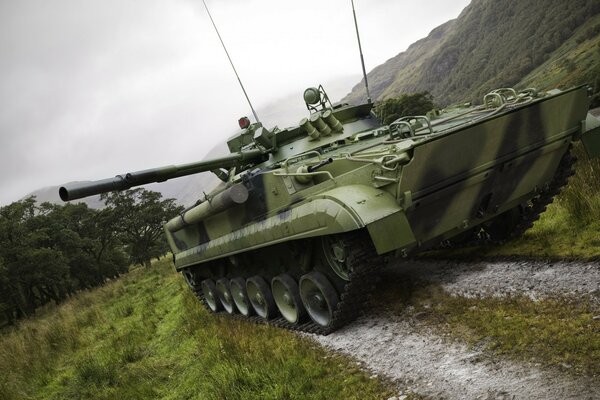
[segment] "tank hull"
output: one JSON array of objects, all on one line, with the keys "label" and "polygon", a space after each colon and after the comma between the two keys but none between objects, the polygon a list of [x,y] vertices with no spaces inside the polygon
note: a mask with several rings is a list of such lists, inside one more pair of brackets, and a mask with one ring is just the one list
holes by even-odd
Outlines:
[{"label": "tank hull", "polygon": [[[234,179],[223,188],[166,225],[166,233],[173,252],[176,268],[182,272],[190,288],[211,311],[291,329],[327,335],[355,318],[364,310],[386,259],[392,256],[405,257],[425,250],[458,245],[501,242],[518,236],[528,229],[567,182],[575,160],[569,155],[572,143],[582,138],[589,155],[600,155],[600,122],[587,115],[588,101],[587,88],[580,87],[539,97],[528,91],[518,94],[511,89],[501,89],[486,96],[484,106],[448,110],[433,120],[422,116],[400,118],[388,126],[377,122],[367,106],[328,111],[327,117],[342,121],[335,132],[331,129],[321,137],[310,126],[304,138],[297,128],[282,132],[281,137],[295,139],[278,147],[264,163]],[[223,207],[220,200],[235,185],[244,185],[244,201]],[[318,116],[312,115],[310,120],[318,123]]]},{"label": "tank hull", "polygon": [[[260,172],[245,181],[251,195],[247,202],[215,214],[198,223],[188,225],[175,232],[167,231],[178,270],[286,242],[346,232],[366,228],[378,254],[391,253],[405,255],[423,249],[427,249],[480,225],[537,196],[550,185],[561,161],[571,145],[581,134],[581,121],[587,118],[587,94],[584,88],[576,88],[508,111],[489,116],[483,115],[476,121],[442,123],[418,139],[407,139],[391,144],[386,136],[371,138],[353,145],[352,151],[331,151],[326,154],[334,160],[329,168],[321,170],[308,185],[299,184],[294,178],[294,173],[283,168]],[[402,160],[390,168],[382,167],[380,160],[406,153],[407,160]]]}]

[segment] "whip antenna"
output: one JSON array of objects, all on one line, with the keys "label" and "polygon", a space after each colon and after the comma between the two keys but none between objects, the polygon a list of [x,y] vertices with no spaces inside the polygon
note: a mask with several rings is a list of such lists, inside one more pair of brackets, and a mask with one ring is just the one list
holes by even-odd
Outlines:
[{"label": "whip antenna", "polygon": [[217,34],[220,41],[229,61],[232,68],[237,78],[243,92],[250,107],[256,121],[256,122],[260,122],[258,116],[253,107],[247,93],[237,72],[230,56],[223,41],[215,23],[205,1],[206,0],[202,0],[204,6],[207,12],[213,26]]},{"label": "whip antenna", "polygon": [[367,76],[361,44],[358,27],[356,14],[353,0],[351,0],[354,19],[357,37],[360,55],[362,68],[367,96],[368,103],[372,102],[369,91]]}]

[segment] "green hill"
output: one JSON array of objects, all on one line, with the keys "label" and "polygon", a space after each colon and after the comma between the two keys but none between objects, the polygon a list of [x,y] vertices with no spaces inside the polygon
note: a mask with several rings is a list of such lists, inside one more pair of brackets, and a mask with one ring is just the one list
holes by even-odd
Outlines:
[{"label": "green hill", "polygon": [[588,83],[593,86],[595,95],[593,106],[600,106],[600,53],[600,14],[590,18],[580,27],[575,31],[573,35],[554,51],[546,61],[521,79],[519,85],[523,87],[528,86],[533,86],[543,90],[556,87],[564,88],[583,83]]},{"label": "green hill", "polygon": [[[497,87],[521,87],[533,84],[551,87],[597,81],[600,74],[599,52],[600,32],[600,3],[596,0],[536,0],[532,1],[510,0],[473,0],[456,19],[447,22],[434,29],[427,37],[413,44],[406,50],[371,71],[368,76],[373,98],[379,100],[413,92],[429,91],[437,103],[442,105],[465,100],[480,101],[484,94]],[[354,103],[366,98],[363,86],[359,83],[343,101]]]}]

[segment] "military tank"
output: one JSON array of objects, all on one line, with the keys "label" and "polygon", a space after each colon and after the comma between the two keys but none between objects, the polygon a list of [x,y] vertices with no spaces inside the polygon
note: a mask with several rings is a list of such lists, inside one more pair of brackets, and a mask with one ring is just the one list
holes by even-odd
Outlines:
[{"label": "military tank", "polygon": [[570,153],[573,142],[581,139],[590,157],[600,155],[600,122],[588,113],[588,87],[582,86],[568,90],[539,93],[531,88],[520,92],[507,88],[495,90],[485,96],[480,106],[465,104],[418,116],[403,116],[386,126],[373,114],[373,103],[333,105],[322,87],[308,89],[303,93],[308,114],[295,127],[269,129],[244,117],[239,121],[240,131],[227,141],[231,154],[221,158],[124,174],[105,180],[61,186],[59,195],[64,201],[206,171],[214,172],[222,182],[194,205],[164,225],[176,268],[194,293],[210,311],[298,330],[326,334],[337,329],[360,314],[387,257],[405,257],[427,250],[477,239],[498,242],[516,237],[529,228],[573,173],[574,158]]}]

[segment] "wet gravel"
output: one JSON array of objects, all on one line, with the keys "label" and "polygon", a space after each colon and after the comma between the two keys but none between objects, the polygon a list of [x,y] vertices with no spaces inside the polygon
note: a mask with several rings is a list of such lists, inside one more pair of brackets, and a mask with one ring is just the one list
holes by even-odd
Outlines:
[{"label": "wet gravel", "polygon": [[447,292],[465,297],[484,296],[500,297],[519,294],[527,296],[534,299],[539,298],[559,296],[579,297],[585,296],[600,304],[600,263],[520,261],[488,262],[467,263],[452,261],[414,261],[403,263],[398,262],[392,265],[386,273],[398,279],[408,278],[440,285]]},{"label": "wet gravel", "polygon": [[[328,336],[311,336],[315,341],[328,348],[351,356],[374,375],[384,376],[398,385],[398,398],[410,392],[443,399],[600,399],[600,380],[587,377],[579,377],[553,369],[546,369],[539,365],[520,363],[491,355],[482,348],[470,348],[435,331],[417,319],[398,316],[380,306],[373,309],[370,316],[361,318],[352,324]],[[421,261],[406,263],[395,263],[383,274],[387,286],[407,279],[439,285],[451,294],[462,296],[503,296],[521,294],[535,299],[556,296],[584,296],[600,304],[600,264],[568,262],[550,263],[529,261],[509,262],[482,262],[474,263],[454,262]]]}]

